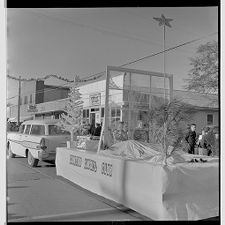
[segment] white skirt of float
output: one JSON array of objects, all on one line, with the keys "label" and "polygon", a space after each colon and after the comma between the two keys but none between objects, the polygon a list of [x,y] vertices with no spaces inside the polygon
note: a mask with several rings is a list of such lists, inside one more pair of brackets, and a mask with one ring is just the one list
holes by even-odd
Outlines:
[{"label": "white skirt of float", "polygon": [[199,220],[219,215],[219,187],[218,162],[198,163],[181,163],[174,165],[168,166],[145,162],[142,160],[129,160],[114,156],[107,156],[86,151],[80,151],[73,149],[57,148],[56,161],[56,169],[57,175],[61,176],[71,181],[92,192],[126,206],[154,220]]}]

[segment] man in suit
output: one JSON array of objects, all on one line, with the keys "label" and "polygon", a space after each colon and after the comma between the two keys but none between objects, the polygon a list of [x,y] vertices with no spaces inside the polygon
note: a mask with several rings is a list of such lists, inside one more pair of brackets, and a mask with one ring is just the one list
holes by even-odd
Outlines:
[{"label": "man in suit", "polygon": [[188,132],[185,137],[185,139],[188,144],[188,153],[190,154],[194,154],[194,148],[196,144],[196,131],[195,133],[196,128],[196,124],[191,124],[190,130]]}]

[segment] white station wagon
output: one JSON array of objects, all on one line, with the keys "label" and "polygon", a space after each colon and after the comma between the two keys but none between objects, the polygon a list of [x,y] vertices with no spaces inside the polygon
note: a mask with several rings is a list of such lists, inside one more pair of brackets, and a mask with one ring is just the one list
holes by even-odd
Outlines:
[{"label": "white station wagon", "polygon": [[9,158],[13,158],[17,155],[27,157],[28,164],[33,167],[36,167],[39,161],[55,160],[56,151],[56,147],[66,147],[66,142],[70,139],[70,135],[68,131],[63,131],[57,124],[60,120],[31,120],[23,122],[20,127],[19,132],[13,133],[8,133],[7,138],[7,143]]}]

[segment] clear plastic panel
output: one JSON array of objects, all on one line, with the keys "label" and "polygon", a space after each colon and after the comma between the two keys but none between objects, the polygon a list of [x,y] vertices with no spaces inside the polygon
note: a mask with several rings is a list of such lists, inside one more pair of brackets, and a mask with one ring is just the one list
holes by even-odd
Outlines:
[{"label": "clear plastic panel", "polygon": [[127,139],[131,139],[146,142],[154,143],[156,139],[153,136],[154,125],[150,118],[151,109],[162,104],[170,99],[170,95],[169,78],[165,78],[166,89],[164,89],[164,78],[162,74],[158,76],[154,73],[150,74],[134,73],[130,70],[126,72],[119,72],[109,71],[109,81],[108,85],[109,101],[106,107],[108,107],[109,113],[105,123],[104,132],[107,133],[107,141],[106,145],[110,145],[119,141]]}]

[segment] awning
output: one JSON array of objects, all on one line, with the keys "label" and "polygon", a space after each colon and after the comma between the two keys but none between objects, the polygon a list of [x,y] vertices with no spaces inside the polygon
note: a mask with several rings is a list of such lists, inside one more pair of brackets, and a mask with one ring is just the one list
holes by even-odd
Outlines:
[{"label": "awning", "polygon": [[13,117],[14,118],[10,118],[9,117],[8,122],[17,122],[17,118]]},{"label": "awning", "polygon": [[[33,120],[33,116],[21,116],[20,118],[20,122],[23,122],[29,120]],[[8,122],[17,122],[17,117],[12,117],[14,118],[10,118],[9,117]]]},{"label": "awning", "polygon": [[21,117],[20,119],[20,122],[23,122],[29,120],[33,120],[33,116],[29,116],[25,117]]}]

